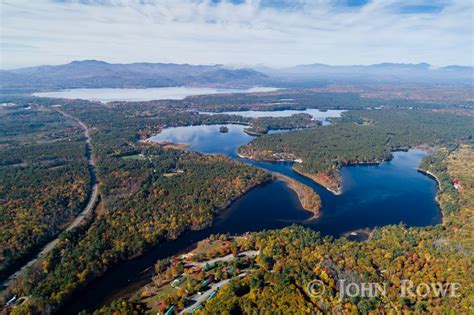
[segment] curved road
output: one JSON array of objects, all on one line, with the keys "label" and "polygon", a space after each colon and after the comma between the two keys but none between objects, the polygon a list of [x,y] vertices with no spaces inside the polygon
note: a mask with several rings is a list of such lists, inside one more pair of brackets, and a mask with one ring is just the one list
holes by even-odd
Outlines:
[{"label": "curved road", "polygon": [[[205,292],[200,295],[198,294],[193,295],[190,299],[194,302],[189,306],[181,311],[179,314],[183,314],[192,313],[195,308],[196,308],[203,303],[209,298],[211,294],[230,282],[233,278],[230,279],[222,280],[218,282],[211,285],[208,291]],[[245,271],[244,273],[239,274],[237,277],[240,278],[246,275]]]},{"label": "curved road", "polygon": [[[189,298],[193,301],[191,305],[182,310],[179,314],[183,314],[192,313],[193,310],[204,302],[208,299],[212,292],[216,291],[225,285],[229,283],[232,279],[225,279],[211,285],[209,289],[205,292],[201,294],[195,294]],[[189,265],[198,266],[202,268],[207,264],[213,264],[219,262],[229,262],[234,261],[236,257],[231,254],[223,257],[218,257],[207,261],[201,262],[194,262]],[[239,253],[238,257],[254,257],[258,255],[260,251],[250,250]],[[241,277],[245,276],[246,272],[243,272],[236,277]]]},{"label": "curved road", "polygon": [[[65,231],[69,231],[81,224],[87,214],[92,211],[97,200],[98,196],[98,183],[96,179],[96,166],[91,151],[91,140],[88,127],[81,121],[60,110],[58,110],[62,115],[78,123],[84,131],[84,134],[86,138],[86,157],[88,161],[88,167],[91,179],[91,183],[93,184],[89,200],[83,211],[78,214],[70,224],[66,227]],[[2,288],[7,288],[11,281],[12,281],[21,275],[26,269],[34,264],[51,251],[58,243],[58,237],[45,245],[39,253],[35,257],[14,273],[7,278],[2,284]]]}]

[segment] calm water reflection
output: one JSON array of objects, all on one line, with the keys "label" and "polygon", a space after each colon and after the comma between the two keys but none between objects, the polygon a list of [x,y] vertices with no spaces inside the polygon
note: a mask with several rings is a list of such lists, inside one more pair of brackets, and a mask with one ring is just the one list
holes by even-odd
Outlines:
[{"label": "calm water reflection", "polygon": [[157,135],[149,138],[149,140],[156,142],[161,142],[166,141],[174,143],[184,143],[190,145],[189,150],[196,151],[209,154],[214,153],[218,153],[225,154],[232,157],[236,157],[236,149],[241,146],[251,141],[254,137],[247,134],[242,130],[247,126],[231,124],[226,124],[229,130],[227,133],[218,132],[221,125],[204,125],[183,127],[167,128]]}]

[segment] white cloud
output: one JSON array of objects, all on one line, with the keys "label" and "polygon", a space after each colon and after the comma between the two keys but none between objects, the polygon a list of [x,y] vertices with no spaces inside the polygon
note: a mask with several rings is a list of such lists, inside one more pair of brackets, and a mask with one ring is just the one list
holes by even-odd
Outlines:
[{"label": "white cloud", "polygon": [[81,59],[94,59],[124,63],[144,61],[202,64],[264,64],[272,66],[284,66],[308,63],[349,64],[366,64],[382,62],[428,62],[435,65],[460,64],[473,64],[473,6],[471,0],[454,0],[443,4],[442,10],[421,14],[403,14],[393,9],[400,5],[400,0],[374,0],[361,7],[334,6],[330,0],[302,1],[297,8],[263,6],[259,1],[249,1],[239,5],[224,1],[216,4],[211,1],[179,0],[138,0],[134,1],[116,0],[49,1],[45,0],[1,0],[2,32],[1,36],[2,68],[7,68],[43,64],[58,64]]}]

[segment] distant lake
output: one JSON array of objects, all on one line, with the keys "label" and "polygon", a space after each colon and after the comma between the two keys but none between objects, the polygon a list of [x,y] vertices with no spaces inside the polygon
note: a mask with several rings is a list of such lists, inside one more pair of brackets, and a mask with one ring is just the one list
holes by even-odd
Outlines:
[{"label": "distant lake", "polygon": [[245,89],[229,89],[217,88],[195,87],[165,87],[161,88],[142,88],[138,89],[130,88],[111,88],[71,89],[59,91],[34,93],[33,96],[56,98],[77,99],[81,99],[93,101],[109,102],[114,101],[140,101],[163,100],[167,99],[174,100],[181,100],[188,96],[212,94],[239,93],[268,92],[279,90],[278,88],[270,87],[256,87]]},{"label": "distant lake", "polygon": [[309,108],[304,110],[287,110],[265,111],[257,111],[253,110],[245,111],[236,111],[214,112],[199,112],[200,114],[204,114],[213,115],[218,114],[239,115],[245,117],[257,118],[260,117],[288,117],[295,114],[299,114],[304,113],[309,114],[316,120],[322,121],[324,124],[328,124],[327,118],[340,117],[342,112],[344,112],[347,110],[329,110],[323,111],[316,109]]}]

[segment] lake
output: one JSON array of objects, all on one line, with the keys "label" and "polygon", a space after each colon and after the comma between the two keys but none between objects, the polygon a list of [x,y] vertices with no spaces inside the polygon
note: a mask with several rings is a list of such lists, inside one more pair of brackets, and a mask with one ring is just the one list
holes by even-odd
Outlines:
[{"label": "lake", "polygon": [[269,92],[278,90],[278,88],[268,87],[256,87],[245,89],[228,89],[218,88],[196,87],[163,87],[161,88],[142,88],[138,89],[130,88],[90,88],[72,89],[49,92],[42,92],[34,93],[33,96],[56,98],[77,99],[81,99],[93,101],[109,102],[114,101],[141,101],[162,100],[166,99],[175,100],[181,100],[188,96],[212,94],[237,93]]},{"label": "lake", "polygon": [[310,114],[314,120],[318,120],[323,122],[323,124],[329,124],[328,118],[341,117],[341,114],[347,110],[330,110],[322,111],[318,109],[308,108],[304,110],[292,110],[260,111],[251,110],[247,111],[236,111],[214,112],[199,112],[200,114],[204,114],[213,115],[218,114],[239,115],[245,117],[257,118],[260,117],[288,117],[295,114],[299,114],[303,113]]},{"label": "lake", "polygon": [[[404,223],[411,226],[421,226],[439,223],[441,219],[439,209],[435,201],[437,186],[435,181],[416,170],[422,158],[426,153],[419,150],[411,150],[407,152],[393,152],[393,160],[376,165],[362,165],[343,167],[340,172],[342,183],[342,195],[335,195],[306,177],[300,175],[292,170],[292,163],[278,163],[258,162],[246,159],[239,159],[245,162],[273,172],[281,173],[304,183],[316,191],[321,197],[323,205],[320,218],[314,222],[303,224],[328,235],[339,236],[344,233],[353,230],[393,224]],[[236,149],[255,138],[243,132],[244,126],[228,124],[229,133],[219,133],[219,125],[206,125],[168,128],[148,139],[157,142],[165,141],[189,144],[188,150],[197,151],[204,153],[221,153],[237,159]],[[254,217],[266,210],[261,210],[252,216],[252,221],[261,222]],[[294,209],[298,208],[294,204],[282,206]],[[302,222],[296,218],[290,215],[292,222]],[[240,215],[249,208],[239,211]],[[265,217],[274,215],[264,214]]]},{"label": "lake", "polygon": [[161,142],[184,143],[190,145],[188,150],[201,152],[208,154],[218,153],[225,154],[232,157],[237,157],[236,152],[237,148],[249,142],[255,138],[242,131],[249,126],[230,124],[225,124],[229,130],[227,133],[223,133],[219,132],[219,127],[223,125],[205,125],[181,127],[167,128],[164,129],[158,134],[147,139],[154,142]]},{"label": "lake", "polygon": [[[418,172],[417,167],[425,152],[418,150],[410,150],[406,152],[393,152],[393,160],[376,165],[364,165],[343,167],[341,171],[342,187],[342,195],[335,195],[307,178],[292,171],[292,163],[274,163],[258,162],[242,159],[242,161],[274,172],[282,173],[306,184],[315,190],[321,197],[322,202],[321,215],[317,220],[311,220],[312,214],[303,209],[295,193],[287,188],[285,182],[277,181],[258,186],[231,204],[229,208],[216,218],[212,227],[204,230],[185,233],[176,240],[168,241],[156,246],[144,255],[116,266],[88,286],[87,290],[77,293],[60,313],[74,314],[85,308],[95,309],[116,299],[131,294],[150,281],[155,261],[180,253],[211,234],[222,233],[241,234],[248,231],[259,231],[265,229],[277,229],[297,223],[321,232],[321,234],[339,237],[347,232],[391,224],[403,223],[409,226],[423,226],[441,223],[441,212],[434,199],[437,191],[437,185],[434,180]],[[229,125],[229,133],[220,133],[218,129],[219,125],[208,126],[193,126],[164,129],[162,133],[151,138],[156,141],[173,141],[191,144],[188,149],[208,153],[221,153],[236,158],[235,150],[255,137],[245,134],[242,130],[245,126]]]}]

